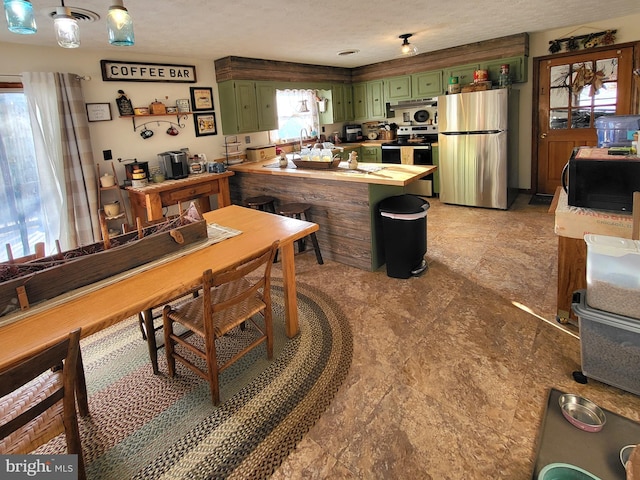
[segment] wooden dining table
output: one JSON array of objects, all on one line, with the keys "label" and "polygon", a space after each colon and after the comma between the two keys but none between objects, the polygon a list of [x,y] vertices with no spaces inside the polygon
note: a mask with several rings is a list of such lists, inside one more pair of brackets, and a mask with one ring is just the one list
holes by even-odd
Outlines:
[{"label": "wooden dining table", "polygon": [[19,319],[0,327],[0,371],[14,365],[45,347],[52,345],[69,334],[73,329],[82,328],[82,338],[87,336],[193,290],[200,282],[204,270],[211,268],[214,273],[223,269],[273,243],[279,241],[284,293],[286,333],[288,337],[294,337],[299,332],[295,273],[294,242],[319,229],[316,224],[234,205],[203,213],[206,222],[241,231],[239,235],[193,250],[182,256],[126,276],[120,280],[92,290],[85,294],[73,295],[67,300],[48,301],[33,308],[33,314],[24,311]]}]

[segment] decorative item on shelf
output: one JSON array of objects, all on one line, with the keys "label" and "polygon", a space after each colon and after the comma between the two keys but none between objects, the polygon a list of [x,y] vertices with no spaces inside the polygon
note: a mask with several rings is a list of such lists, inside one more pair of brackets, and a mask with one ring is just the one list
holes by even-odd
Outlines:
[{"label": "decorative item on shelf", "polygon": [[180,99],[176,100],[177,111],[180,113],[185,113],[190,112],[190,106],[189,99]]},{"label": "decorative item on shelf", "polygon": [[357,156],[357,152],[353,151],[349,153],[348,166],[348,168],[353,170],[357,169],[358,165]]},{"label": "decorative item on shelf", "polygon": [[125,116],[134,115],[134,111],[131,100],[126,96],[124,90],[117,90],[120,95],[116,100],[116,104],[117,104],[120,116]]},{"label": "decorative item on shelf", "polygon": [[177,106],[167,106],[166,108],[166,112],[167,114],[171,114],[178,113],[178,109]]},{"label": "decorative item on shelf", "polygon": [[583,35],[569,36],[581,27],[572,31],[564,38],[555,39],[550,41],[549,52],[553,54],[560,52],[564,46],[565,50],[568,52],[578,50],[581,46],[586,49],[593,48],[602,45],[611,45],[615,43],[617,30],[607,30]]},{"label": "decorative item on shelf", "polygon": [[113,201],[115,202],[103,204],[103,208],[106,216],[110,218],[117,217],[120,213],[120,203],[117,201]]},{"label": "decorative item on shelf", "polygon": [[501,69],[499,79],[499,87],[502,88],[509,88],[511,85],[510,71],[510,67],[509,64],[503,64],[502,66],[501,64]]},{"label": "decorative item on shelf", "polygon": [[180,133],[179,132],[175,127],[174,125],[171,125],[166,131],[167,134],[171,136],[176,136]]},{"label": "decorative item on shelf", "polygon": [[148,115],[150,112],[149,107],[135,107],[133,110],[135,115]]},{"label": "decorative item on shelf", "polygon": [[149,109],[150,113],[156,115],[154,114],[161,115],[166,114],[166,106],[161,102],[156,99],[155,100],[155,101],[150,104]]},{"label": "decorative item on shelf", "polygon": [[100,177],[100,181],[101,187],[106,188],[111,187],[115,185],[115,179],[114,175],[107,173],[104,174],[104,175]]}]

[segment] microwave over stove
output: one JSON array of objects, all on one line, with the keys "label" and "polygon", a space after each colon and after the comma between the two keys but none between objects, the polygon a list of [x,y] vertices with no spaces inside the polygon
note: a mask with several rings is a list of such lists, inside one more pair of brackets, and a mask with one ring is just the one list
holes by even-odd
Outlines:
[{"label": "microwave over stove", "polygon": [[631,212],[633,203],[633,193],[640,190],[640,157],[608,156],[606,148],[583,147],[575,149],[571,157],[562,172],[562,184],[568,198],[568,205],[578,207],[605,210]]}]

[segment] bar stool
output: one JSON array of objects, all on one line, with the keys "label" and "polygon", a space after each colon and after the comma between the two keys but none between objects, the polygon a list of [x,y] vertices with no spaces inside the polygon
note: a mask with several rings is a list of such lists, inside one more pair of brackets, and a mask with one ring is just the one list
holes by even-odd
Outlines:
[{"label": "bar stool", "polygon": [[[311,221],[310,214],[311,205],[306,203],[289,203],[281,205],[278,209],[278,214],[292,218],[300,219],[308,221]],[[311,232],[309,236],[314,247],[316,257],[318,264],[324,264],[320,249],[315,232]],[[305,251],[305,239],[303,238],[297,241],[298,245],[298,253]]]},{"label": "bar stool", "polygon": [[250,197],[245,199],[245,205],[248,207],[267,212],[275,213],[275,204],[276,198],[271,196],[265,195],[260,196]]}]

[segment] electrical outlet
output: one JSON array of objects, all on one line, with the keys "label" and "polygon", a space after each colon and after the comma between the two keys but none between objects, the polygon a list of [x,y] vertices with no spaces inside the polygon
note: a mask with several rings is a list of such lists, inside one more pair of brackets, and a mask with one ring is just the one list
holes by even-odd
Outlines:
[{"label": "electrical outlet", "polygon": [[113,159],[111,150],[103,150],[103,159],[106,161],[111,160]]},{"label": "electrical outlet", "polygon": [[248,135],[246,136],[245,137],[245,143],[247,144],[251,143],[251,139],[249,135]]}]

